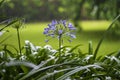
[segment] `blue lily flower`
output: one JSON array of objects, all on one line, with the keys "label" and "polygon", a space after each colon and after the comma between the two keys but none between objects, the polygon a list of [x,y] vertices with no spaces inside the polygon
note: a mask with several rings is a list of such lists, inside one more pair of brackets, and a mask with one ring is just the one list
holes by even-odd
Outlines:
[{"label": "blue lily flower", "polygon": [[[76,30],[76,28],[71,24],[73,23],[67,23],[67,21],[65,20],[55,21],[57,20],[52,20],[52,21],[49,25],[48,23],[48,27],[44,29],[43,35],[44,34],[47,36],[49,36],[53,38],[57,37],[58,38],[62,36],[63,38],[63,36],[68,36],[70,38],[76,38],[75,34],[72,32]],[[71,42],[73,40],[69,39],[67,39]],[[47,43],[49,41],[48,39]],[[66,34],[67,35],[65,35],[65,34]]]}]

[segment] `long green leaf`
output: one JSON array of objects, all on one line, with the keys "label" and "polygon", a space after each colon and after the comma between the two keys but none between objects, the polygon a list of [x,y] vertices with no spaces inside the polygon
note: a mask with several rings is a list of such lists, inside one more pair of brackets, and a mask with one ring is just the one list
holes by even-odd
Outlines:
[{"label": "long green leaf", "polygon": [[47,73],[46,75],[39,78],[37,79],[39,80],[43,80],[50,77],[51,76],[52,76],[58,73],[67,71],[75,69],[76,68],[66,68],[68,69],[64,69],[50,73]]},{"label": "long green leaf", "polygon": [[49,59],[41,63],[32,70],[29,72],[32,72],[42,67],[52,60],[54,59],[52,58]]},{"label": "long green leaf", "polygon": [[1,31],[13,24],[17,22],[19,20],[12,20],[12,21],[2,28],[0,30]]},{"label": "long green leaf", "polygon": [[33,68],[37,66],[36,65],[32,63],[28,62],[23,61],[25,62],[21,61],[11,61],[7,63],[4,65],[8,67],[13,66],[19,66],[23,65],[27,67]]},{"label": "long green leaf", "polygon": [[[6,49],[5,48],[5,52],[8,52],[4,54],[8,54],[7,53],[11,56],[10,57],[14,58],[14,55],[10,50]],[[7,57],[8,59],[8,56]]]},{"label": "long green leaf", "polygon": [[92,41],[89,41],[89,48],[88,46],[89,50],[88,53],[90,54],[88,55],[93,55],[93,52]]},{"label": "long green leaf", "polygon": [[116,55],[117,59],[118,58],[120,57],[120,50],[119,50]]},{"label": "long green leaf", "polygon": [[[99,78],[98,79],[99,80],[104,80],[105,75],[107,78],[107,74],[103,73],[100,74],[92,75],[93,76],[88,76],[82,79],[83,80],[87,80],[91,79],[92,80],[93,79],[94,80],[94,78]],[[103,79],[101,79],[101,78],[102,78]],[[97,80],[97,79],[96,79],[96,80]]]},{"label": "long green leaf", "polygon": [[57,67],[68,64],[71,62],[65,62],[67,63],[57,64],[45,67],[32,71],[30,71],[27,75],[23,76],[20,80],[24,80],[28,78],[32,77],[36,74],[43,71],[47,70],[51,68]]},{"label": "long green leaf", "polygon": [[101,44],[109,31],[112,27],[112,26],[115,22],[120,16],[119,14],[112,22],[109,26],[107,30],[105,32],[103,36],[100,40],[95,50],[93,58],[95,60],[98,53],[99,47],[100,49]]},{"label": "long green leaf", "polygon": [[[103,62],[107,59],[104,55],[104,58],[103,56],[99,56],[97,59],[97,61],[101,60],[99,61]],[[106,56],[110,56],[116,53],[116,51],[115,51],[113,52],[112,52],[106,55]],[[100,60],[100,58],[101,58],[101,59]]]},{"label": "long green leaf", "polygon": [[69,46],[64,46],[59,49],[57,51],[64,49],[68,47],[71,47]]},{"label": "long green leaf", "polygon": [[10,47],[16,51],[17,54],[18,52],[17,48],[13,45],[9,44],[2,44],[2,46],[5,46]]},{"label": "long green leaf", "polygon": [[1,41],[0,40],[0,44],[1,44],[9,38],[11,36],[7,36],[6,38]]},{"label": "long green leaf", "polygon": [[92,64],[94,65],[89,65],[80,67],[68,72],[68,73],[65,74],[56,79],[57,80],[63,80],[72,75],[80,71],[85,70],[92,67],[100,68],[102,68],[98,65]]},{"label": "long green leaf", "polygon": [[78,45],[77,45],[70,50],[69,53],[74,51],[74,50],[80,46],[82,45],[80,44]]}]

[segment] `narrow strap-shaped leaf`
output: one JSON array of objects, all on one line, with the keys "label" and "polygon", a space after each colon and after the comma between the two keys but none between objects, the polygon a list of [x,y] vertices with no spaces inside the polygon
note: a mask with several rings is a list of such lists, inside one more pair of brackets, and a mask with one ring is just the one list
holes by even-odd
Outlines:
[{"label": "narrow strap-shaped leaf", "polygon": [[51,76],[52,76],[58,73],[67,71],[75,69],[76,68],[66,68],[68,69],[64,69],[50,73],[46,74],[46,75],[39,78],[37,79],[39,80],[43,80],[50,77]]},{"label": "narrow strap-shaped leaf", "polygon": [[7,53],[11,56],[10,57],[14,58],[14,54],[10,51],[11,50],[5,49],[5,52],[8,52],[4,54],[8,54]]},{"label": "narrow strap-shaped leaf", "polygon": [[7,23],[12,19],[7,19],[2,21],[1,20],[0,25],[3,24]]},{"label": "narrow strap-shaped leaf", "polygon": [[89,65],[80,67],[68,72],[68,73],[65,74],[56,79],[57,80],[63,80],[72,75],[78,72],[92,67],[101,68],[99,65],[96,65],[92,64],[94,65]]},{"label": "narrow strap-shaped leaf", "polygon": [[90,56],[91,54],[92,56],[93,52],[92,41],[89,41],[89,48],[88,46],[89,50],[88,52]]},{"label": "narrow strap-shaped leaf", "polygon": [[93,58],[95,60],[99,49],[101,45],[101,44],[103,41],[108,32],[112,27],[112,26],[115,22],[120,16],[119,14],[112,22],[109,26],[107,30],[105,32],[103,36],[100,40],[95,50]]},{"label": "narrow strap-shaped leaf", "polygon": [[74,50],[80,46],[82,45],[80,44],[72,48],[69,52],[69,53],[74,51]]},{"label": "narrow strap-shaped leaf", "polygon": [[58,51],[64,49],[68,47],[71,47],[69,46],[64,46],[60,48],[59,47]]},{"label": "narrow strap-shaped leaf", "polygon": [[32,71],[31,71],[26,75],[19,79],[20,80],[24,80],[29,78],[30,77],[34,76],[35,74],[40,72],[43,71],[47,70],[54,67],[57,67],[68,64],[71,62],[65,62],[67,63],[57,64],[45,67]]},{"label": "narrow strap-shaped leaf", "polygon": [[36,67],[36,65],[32,63],[28,62],[23,61],[25,62],[21,61],[11,61],[7,63],[4,65],[8,67],[13,66],[18,66],[22,65],[32,68]]},{"label": "narrow strap-shaped leaf", "polygon": [[34,67],[34,69],[29,72],[32,72],[42,67],[52,60],[54,59],[52,58],[49,59],[39,64],[38,66]]},{"label": "narrow strap-shaped leaf", "polygon": [[[105,56],[101,58],[100,61],[103,62],[107,59]],[[115,51],[113,52],[112,52],[106,55],[106,56],[110,56],[114,54],[115,53],[117,52]]]},{"label": "narrow strap-shaped leaf", "polygon": [[4,30],[4,29],[18,21],[19,20],[14,20],[12,21],[2,28],[1,27],[0,31]]},{"label": "narrow strap-shaped leaf", "polygon": [[2,44],[2,46],[5,46],[10,47],[16,51],[17,54],[18,52],[17,48],[13,45],[9,44]]},{"label": "narrow strap-shaped leaf", "polygon": [[104,73],[100,73],[102,74],[91,75],[93,76],[88,76],[82,79],[83,80],[87,80],[95,78],[99,78],[95,80],[104,80],[104,77],[108,75]]},{"label": "narrow strap-shaped leaf", "polygon": [[120,49],[115,56],[115,57],[119,58],[120,56]]},{"label": "narrow strap-shaped leaf", "polygon": [[0,44],[1,44],[11,36],[7,36],[6,38],[1,41],[0,40]]}]

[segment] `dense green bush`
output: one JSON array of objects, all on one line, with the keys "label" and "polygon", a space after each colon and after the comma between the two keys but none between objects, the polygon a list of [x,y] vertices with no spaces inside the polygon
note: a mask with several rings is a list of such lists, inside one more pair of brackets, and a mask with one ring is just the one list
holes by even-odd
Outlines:
[{"label": "dense green bush", "polygon": [[[86,80],[91,79],[114,80],[112,79],[118,80],[120,77],[120,52],[111,53],[108,55],[100,57],[95,58],[97,59],[92,58],[94,57],[94,54],[91,54],[92,48],[93,47],[89,47],[90,51],[89,49],[88,54],[84,54],[81,52],[80,52],[78,48],[80,46],[76,46],[72,48],[64,47],[61,48],[62,52],[61,58],[58,57],[59,53],[58,53],[59,51],[54,49],[49,45],[47,45],[43,47],[38,46],[34,46],[31,42],[27,41],[25,43],[25,51],[21,56],[17,56],[20,54],[13,54],[12,56],[11,52],[6,49],[0,51],[0,70],[1,80],[7,80],[5,79],[14,80],[19,80],[17,79],[24,80],[30,80],[34,79],[45,80],[62,80],[67,79]],[[77,48],[78,52],[74,52]],[[90,45],[92,45],[91,42]],[[112,55],[113,54],[115,55]]]}]

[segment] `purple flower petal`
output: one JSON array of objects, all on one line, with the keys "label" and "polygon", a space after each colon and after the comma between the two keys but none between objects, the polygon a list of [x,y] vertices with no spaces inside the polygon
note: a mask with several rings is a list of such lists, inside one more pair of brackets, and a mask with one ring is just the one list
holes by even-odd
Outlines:
[{"label": "purple flower petal", "polygon": [[57,22],[56,20],[52,20],[52,21],[51,25],[54,26],[58,23]]},{"label": "purple flower petal", "polygon": [[62,23],[66,29],[66,20],[62,20]]},{"label": "purple flower petal", "polygon": [[73,23],[68,23],[68,28],[71,30],[75,30],[76,28],[71,24]]},{"label": "purple flower petal", "polygon": [[54,37],[54,33],[50,33],[52,34],[49,34],[49,36]]},{"label": "purple flower petal", "polygon": [[63,30],[58,30],[58,33],[59,35],[63,33]]},{"label": "purple flower petal", "polygon": [[52,25],[50,24],[48,24],[48,26],[50,29]]},{"label": "purple flower petal", "polygon": [[48,34],[49,30],[49,28],[45,28],[43,34]]},{"label": "purple flower petal", "polygon": [[49,32],[45,31],[44,30],[43,34],[47,34]]},{"label": "purple flower petal", "polygon": [[48,28],[43,29],[48,31],[50,29]]},{"label": "purple flower petal", "polygon": [[66,20],[63,20],[63,24],[67,25],[66,24]]},{"label": "purple flower petal", "polygon": [[66,20],[60,20],[59,24],[60,23],[63,23],[61,24],[66,25]]},{"label": "purple flower petal", "polygon": [[54,30],[57,28],[55,26],[50,26],[52,27],[49,29]]},{"label": "purple flower petal", "polygon": [[74,34],[70,34],[71,39],[72,38],[76,38],[76,37]]}]

